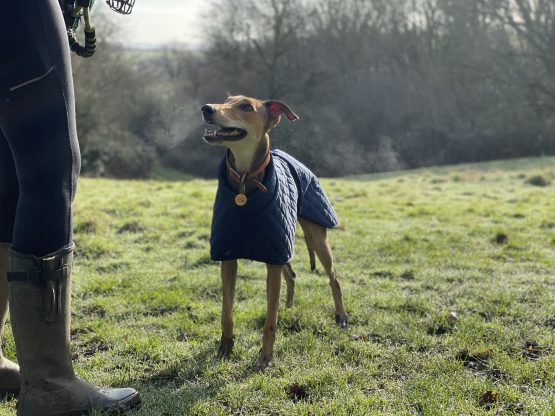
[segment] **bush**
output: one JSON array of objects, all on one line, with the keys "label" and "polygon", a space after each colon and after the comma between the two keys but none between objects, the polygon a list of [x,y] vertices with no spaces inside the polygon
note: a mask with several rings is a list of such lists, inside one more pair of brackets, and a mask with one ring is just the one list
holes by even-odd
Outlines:
[{"label": "bush", "polygon": [[541,175],[534,175],[526,180],[526,183],[534,186],[545,187],[549,185],[550,181],[543,176]]},{"label": "bush", "polygon": [[95,176],[104,176],[122,178],[147,178],[151,176],[154,167],[156,163],[156,153],[154,148],[144,143],[141,139],[129,132],[117,129],[112,129],[109,131],[95,131],[89,134],[86,143],[82,150],[82,173],[86,175]]}]

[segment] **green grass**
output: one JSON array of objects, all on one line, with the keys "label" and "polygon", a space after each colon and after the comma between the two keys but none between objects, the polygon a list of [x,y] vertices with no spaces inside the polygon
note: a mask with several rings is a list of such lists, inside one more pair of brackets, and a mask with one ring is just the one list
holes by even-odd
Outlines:
[{"label": "green grass", "polygon": [[[236,348],[230,361],[215,358],[220,332],[220,285],[218,264],[209,260],[209,233],[215,181],[198,180],[123,181],[82,179],[75,206],[76,252],[72,342],[77,373],[94,383],[111,386],[134,386],[142,392],[145,406],[136,415],[386,415],[464,415],[555,414],[555,337],[555,158],[540,158],[419,170],[322,181],[341,218],[341,226],[330,234],[351,325],[346,331],[335,327],[331,293],[322,268],[311,274],[300,228],[293,265],[298,275],[295,306],[287,311],[281,303],[274,367],[263,374],[252,371],[260,347],[265,305],[265,266],[251,262],[240,262],[235,308]],[[15,401],[0,403],[0,414],[14,415]],[[13,340],[8,328],[5,350],[8,356],[14,358]],[[457,313],[457,321],[448,319],[451,312]]]}]

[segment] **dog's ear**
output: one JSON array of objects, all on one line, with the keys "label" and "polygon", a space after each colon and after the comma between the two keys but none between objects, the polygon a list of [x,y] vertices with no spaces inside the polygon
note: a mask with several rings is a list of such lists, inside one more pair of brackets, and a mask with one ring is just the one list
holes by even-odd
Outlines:
[{"label": "dog's ear", "polygon": [[289,106],[282,102],[274,100],[268,100],[263,102],[265,106],[269,112],[274,118],[278,118],[282,113],[286,115],[289,120],[294,121],[300,119],[289,107]]}]

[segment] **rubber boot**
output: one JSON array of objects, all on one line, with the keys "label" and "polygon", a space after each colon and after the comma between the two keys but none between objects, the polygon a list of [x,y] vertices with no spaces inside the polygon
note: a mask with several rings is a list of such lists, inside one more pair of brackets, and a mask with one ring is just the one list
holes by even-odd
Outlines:
[{"label": "rubber boot", "polygon": [[139,393],[131,388],[111,389],[100,388],[82,380],[75,375],[72,364],[70,348],[70,322],[71,270],[73,245],[41,258],[10,251],[10,263],[8,277],[10,284],[10,312],[18,359],[21,369],[22,386],[20,391],[17,412],[18,416],[85,415],[94,410],[118,414],[138,406],[141,401]]},{"label": "rubber boot", "polygon": [[7,314],[8,306],[8,283],[7,279],[8,257],[8,252],[9,244],[0,243],[0,399],[12,395],[17,395],[20,389],[20,383],[19,366],[4,357],[2,351],[2,340],[3,330]]}]

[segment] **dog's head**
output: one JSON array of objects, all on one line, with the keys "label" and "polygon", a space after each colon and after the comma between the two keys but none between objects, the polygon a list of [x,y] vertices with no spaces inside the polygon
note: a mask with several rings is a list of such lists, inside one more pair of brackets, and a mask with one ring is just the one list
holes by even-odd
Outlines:
[{"label": "dog's head", "polygon": [[240,141],[255,144],[264,138],[267,132],[278,124],[283,113],[290,120],[297,120],[298,116],[285,104],[279,101],[271,100],[260,100],[243,96],[230,96],[223,104],[207,104],[201,107],[202,116],[205,122],[218,127],[214,130],[205,129],[204,139],[207,143],[229,147]]}]

